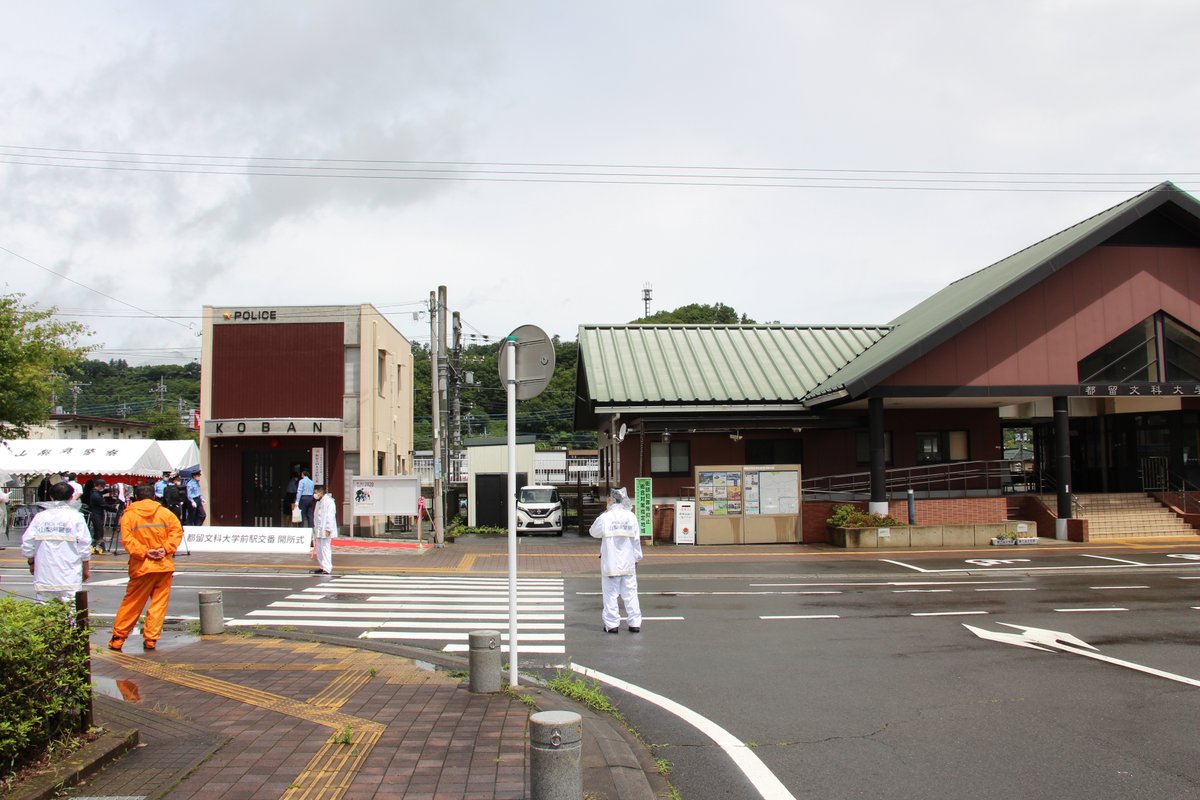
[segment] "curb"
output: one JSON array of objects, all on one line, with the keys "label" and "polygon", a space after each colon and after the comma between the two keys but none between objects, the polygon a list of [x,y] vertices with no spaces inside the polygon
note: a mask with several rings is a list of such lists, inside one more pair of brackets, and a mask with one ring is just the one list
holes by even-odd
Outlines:
[{"label": "curb", "polygon": [[62,788],[75,785],[97,772],[103,767],[138,746],[138,731],[130,729],[103,732],[99,737],[62,760],[53,763],[48,774],[36,776],[24,782],[6,795],[6,800],[48,800],[56,796]]},{"label": "curb", "polygon": [[[540,710],[564,710],[580,714],[583,722],[585,750],[583,759],[584,785],[588,797],[597,800],[654,800],[667,794],[669,790],[667,781],[659,774],[654,760],[644,744],[627,728],[611,716],[597,712],[562,695],[539,686],[524,686],[525,691],[535,698]],[[240,632],[262,637],[315,642],[364,650],[415,659],[447,669],[464,670],[469,666],[469,659],[414,647],[371,640],[348,639],[324,634],[293,631],[257,631],[251,628],[239,628]]]}]

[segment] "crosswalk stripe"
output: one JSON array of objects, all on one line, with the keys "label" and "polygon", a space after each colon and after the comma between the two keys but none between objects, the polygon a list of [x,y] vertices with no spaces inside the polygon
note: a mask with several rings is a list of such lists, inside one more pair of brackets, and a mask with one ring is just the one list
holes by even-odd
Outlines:
[{"label": "crosswalk stripe", "polygon": [[[426,642],[450,652],[465,652],[470,632],[491,627],[502,631],[501,640],[508,641],[509,607],[509,587],[506,578],[486,578],[395,576],[346,576],[325,580],[227,623],[233,627],[250,626],[357,629],[360,638],[420,642]],[[564,581],[560,579],[520,579],[517,586],[519,638],[523,652],[555,654],[565,653],[565,618]]]}]

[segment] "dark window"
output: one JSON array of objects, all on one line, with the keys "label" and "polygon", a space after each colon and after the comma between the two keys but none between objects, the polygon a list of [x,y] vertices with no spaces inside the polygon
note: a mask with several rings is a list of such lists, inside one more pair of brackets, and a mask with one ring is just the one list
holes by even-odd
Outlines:
[{"label": "dark window", "polygon": [[1120,335],[1079,362],[1078,373],[1081,383],[1106,383],[1115,384],[1135,382],[1186,381],[1200,380],[1200,334],[1164,313],[1158,312]]},{"label": "dark window", "polygon": [[1200,335],[1168,316],[1163,317],[1163,332],[1167,379],[1171,381],[1200,381]]},{"label": "dark window", "polygon": [[[870,465],[870,452],[869,431],[856,431],[856,460],[859,465]],[[893,462],[892,455],[892,444],[891,433],[885,431],[884,438],[885,464],[891,466]]]},{"label": "dark window", "polygon": [[966,461],[969,456],[968,436],[967,431],[960,430],[921,432],[916,433],[916,459],[918,464],[938,463],[956,461]]},{"label": "dark window", "polygon": [[745,447],[745,463],[756,465],[783,464],[801,464],[803,460],[802,442],[798,439],[747,439]]},{"label": "dark window", "polygon": [[690,441],[672,441],[670,442],[651,442],[650,447],[650,470],[652,475],[690,475],[691,468],[690,459]]}]

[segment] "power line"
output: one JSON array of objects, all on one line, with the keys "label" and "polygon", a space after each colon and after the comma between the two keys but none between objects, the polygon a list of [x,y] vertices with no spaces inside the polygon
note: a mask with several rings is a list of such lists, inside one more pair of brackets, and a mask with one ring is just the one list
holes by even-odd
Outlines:
[{"label": "power line", "polygon": [[94,293],[147,315],[179,326],[190,330],[191,326],[147,310],[121,299],[108,294],[45,266],[0,244],[0,250],[31,265]]},{"label": "power line", "polygon": [[[437,167],[527,167],[538,168],[668,170],[755,171],[814,173],[981,176],[1040,177],[1099,177],[1153,178],[1162,174],[1158,172],[1119,172],[968,170],[927,170],[893,169],[733,166],[721,165],[612,164],[596,163],[449,161],[380,159],[357,159],[310,157],[246,156],[164,153],[55,148],[0,144],[0,149],[28,150],[46,152],[145,158],[199,159],[222,160],[310,162],[320,164],[351,164],[426,165]],[[1200,172],[1175,173],[1180,177],[1200,177]]]},{"label": "power line", "polygon": [[[228,163],[231,157],[85,151],[0,145],[9,149],[34,149],[53,152],[132,156],[139,160],[70,156],[47,156],[24,153],[0,153],[0,163],[24,166],[155,173],[372,180],[394,180],[697,186],[712,187],[1000,192],[1125,193],[1157,173],[1089,173],[884,170],[787,168],[539,164],[506,162],[414,162],[311,158],[237,157],[243,164]],[[1200,173],[1181,173],[1177,176],[1194,177]],[[146,160],[192,158],[188,161]],[[381,164],[404,164],[408,166],[374,166]]]}]

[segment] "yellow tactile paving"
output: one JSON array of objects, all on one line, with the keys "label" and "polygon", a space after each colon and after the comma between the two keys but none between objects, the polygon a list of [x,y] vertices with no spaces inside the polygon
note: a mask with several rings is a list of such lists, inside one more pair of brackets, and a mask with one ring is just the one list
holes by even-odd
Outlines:
[{"label": "yellow tactile paving", "polygon": [[339,673],[324,690],[309,699],[308,704],[322,707],[336,709],[341,707],[355,693],[373,677],[369,670],[352,670]]},{"label": "yellow tactile paving", "polygon": [[[387,727],[378,723],[337,711],[354,693],[373,677],[369,669],[353,669],[335,678],[327,688],[308,703],[197,673],[196,668],[214,668],[214,664],[167,664],[127,654],[97,649],[93,657],[111,662],[125,669],[165,681],[314,723],[330,729],[332,733],[324,746],[316,753],[283,796],[287,800],[337,800],[345,793],[358,770]],[[282,642],[267,640],[268,648],[282,649],[301,654],[310,654],[325,647],[319,644]],[[251,665],[239,663],[222,663],[221,667],[242,669]],[[326,664],[308,664],[307,668],[314,671],[334,666]],[[340,663],[368,661],[360,658],[343,658]],[[262,641],[236,643],[258,647],[264,645]]]}]

